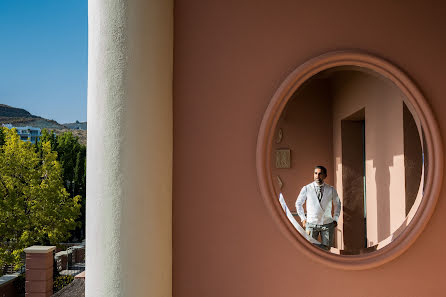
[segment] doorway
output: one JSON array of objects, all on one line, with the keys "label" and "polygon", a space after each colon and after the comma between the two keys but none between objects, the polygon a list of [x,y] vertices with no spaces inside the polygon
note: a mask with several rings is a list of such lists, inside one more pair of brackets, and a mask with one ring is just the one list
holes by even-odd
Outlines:
[{"label": "doorway", "polygon": [[341,125],[342,153],[342,177],[343,191],[344,249],[343,253],[349,254],[352,253],[357,253],[361,250],[367,247],[366,205],[365,176],[365,108],[364,108],[342,120]]}]

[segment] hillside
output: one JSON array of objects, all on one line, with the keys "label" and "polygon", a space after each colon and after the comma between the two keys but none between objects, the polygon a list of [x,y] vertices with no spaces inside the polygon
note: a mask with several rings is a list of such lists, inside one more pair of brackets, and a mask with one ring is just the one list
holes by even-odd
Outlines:
[{"label": "hillside", "polygon": [[0,117],[9,117],[22,118],[35,117],[27,111],[23,109],[17,108],[12,107],[7,105],[1,104],[0,105]]},{"label": "hillside", "polygon": [[60,124],[53,120],[49,120],[38,116],[33,115],[27,111],[23,109],[17,108],[2,104],[0,104],[0,124],[5,124],[9,123],[15,126],[30,126],[42,128],[53,129],[66,129],[66,127]]},{"label": "hillside", "polygon": [[67,132],[71,132],[74,136],[79,138],[79,142],[84,145],[88,144],[87,143],[87,130],[74,129],[74,130],[64,128],[66,129],[52,129],[56,135],[63,134],[61,133]]},{"label": "hillside", "polygon": [[42,129],[46,128],[49,129],[66,129],[68,128],[60,124],[53,120],[50,120],[43,118],[35,116],[31,117],[5,117],[0,115],[0,124],[5,124],[9,123],[15,126],[29,126],[38,127]]},{"label": "hillside", "polygon": [[[80,143],[86,144],[87,135],[86,126],[86,122],[80,123],[75,123],[67,124],[67,126],[60,124],[54,120],[50,120],[34,115],[23,109],[17,108],[2,104],[0,104],[0,124],[11,124],[14,126],[28,126],[37,127],[43,129],[54,130],[55,134],[60,134],[64,132],[71,131],[75,136],[79,137]],[[81,129],[85,127],[84,131]]]},{"label": "hillside", "polygon": [[81,122],[77,121],[73,123],[67,123],[61,124],[64,126],[70,129],[77,130],[87,130],[87,122]]}]

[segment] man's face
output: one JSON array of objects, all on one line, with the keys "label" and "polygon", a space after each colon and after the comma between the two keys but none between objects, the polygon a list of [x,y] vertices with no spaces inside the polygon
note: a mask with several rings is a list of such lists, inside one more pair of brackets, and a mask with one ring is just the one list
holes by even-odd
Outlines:
[{"label": "man's face", "polygon": [[318,184],[322,184],[326,177],[326,175],[324,174],[320,168],[316,168],[314,171],[314,181],[318,183]]}]

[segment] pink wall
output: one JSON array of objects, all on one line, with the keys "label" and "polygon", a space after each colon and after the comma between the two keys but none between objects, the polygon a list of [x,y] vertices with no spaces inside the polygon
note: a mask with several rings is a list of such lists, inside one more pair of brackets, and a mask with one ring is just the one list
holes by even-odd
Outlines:
[{"label": "pink wall", "polygon": [[412,207],[419,196],[422,195],[422,191],[419,190],[423,188],[423,163],[422,156],[423,152],[422,143],[422,139],[418,129],[417,122],[413,117],[411,112],[405,103],[403,111],[404,127],[404,151],[405,175],[406,209],[406,215],[410,212]]},{"label": "pink wall", "polygon": [[337,171],[341,171],[341,174],[337,173],[337,177],[341,175],[342,188],[338,188],[342,202],[342,213],[336,231],[336,247],[343,250],[343,254],[358,254],[364,249],[365,245],[366,235],[364,213],[365,209],[364,200],[364,136],[364,109],[355,114],[360,114],[360,121],[349,118],[341,121],[340,133],[342,145],[342,150],[341,154],[337,156],[336,161],[341,160],[343,164],[339,164]]},{"label": "pink wall", "polygon": [[[336,172],[336,184],[342,198],[342,184],[341,121],[361,109],[365,109],[365,131],[366,185],[367,237],[368,247],[373,246],[388,237],[399,228],[406,218],[404,148],[403,111],[403,96],[397,88],[383,78],[357,71],[351,72],[337,72],[333,79],[334,98],[333,103],[334,148]],[[417,164],[420,168],[422,164]]]},{"label": "pink wall", "polygon": [[[334,174],[333,169],[332,132],[332,117],[331,96],[329,86],[322,80],[313,80],[296,93],[287,105],[277,125],[276,131],[282,129],[283,137],[281,143],[274,143],[272,153],[273,169],[272,176],[277,193],[280,192],[277,180],[278,175],[284,184],[281,191],[290,210],[295,211],[295,202],[300,191],[303,186],[313,181],[313,170],[316,165],[322,165],[326,167],[328,172],[327,183],[332,184]],[[284,148],[291,149],[291,168],[287,169],[281,168],[275,169],[275,150]]]},{"label": "pink wall", "polygon": [[442,191],[436,210],[424,232],[406,253],[391,262],[377,268],[361,271],[346,271],[330,268],[315,262],[299,252],[279,231],[263,202],[257,183],[255,160],[256,141],[262,117],[272,96],[282,81],[296,67],[311,58],[327,51],[352,48],[362,49],[387,59],[399,66],[412,77],[423,92],[436,116],[442,135],[446,130],[446,118],[442,111],[446,110],[444,77],[446,45],[445,4],[420,2],[416,4],[385,1],[350,1],[322,2],[289,0],[277,1],[228,1],[180,0],[175,2],[174,134],[173,245],[173,293],[175,297],[198,296],[226,297],[231,296],[321,296],[327,291],[314,284],[315,279],[327,279],[330,285],[329,296],[441,296],[446,289],[442,271],[446,263],[444,248],[446,240],[441,237],[446,221],[446,193]]}]

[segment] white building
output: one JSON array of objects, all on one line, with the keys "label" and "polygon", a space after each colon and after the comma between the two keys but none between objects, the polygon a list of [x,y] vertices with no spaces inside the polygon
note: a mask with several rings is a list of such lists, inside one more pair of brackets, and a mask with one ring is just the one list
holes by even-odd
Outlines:
[{"label": "white building", "polygon": [[40,140],[41,133],[41,129],[36,127],[29,126],[21,127],[16,127],[11,124],[2,124],[2,126],[7,128],[10,129],[15,128],[17,132],[17,133],[22,141],[28,141],[32,143],[36,143],[35,142]]}]

